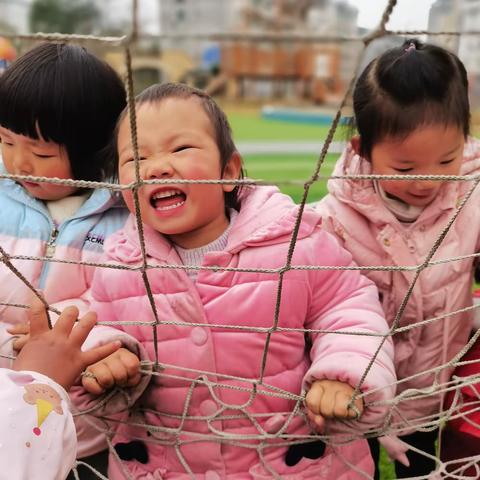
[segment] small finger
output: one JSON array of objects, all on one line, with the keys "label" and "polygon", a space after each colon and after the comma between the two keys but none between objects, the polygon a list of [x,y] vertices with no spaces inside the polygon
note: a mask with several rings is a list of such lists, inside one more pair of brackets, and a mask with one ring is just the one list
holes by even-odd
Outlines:
[{"label": "small finger", "polygon": [[88,369],[94,376],[98,384],[105,390],[111,388],[114,384],[114,379],[109,367],[105,363],[101,362],[93,366]]},{"label": "small finger", "polygon": [[108,366],[114,381],[114,385],[125,386],[129,379],[129,375],[125,364],[120,361],[110,362]]},{"label": "small finger", "polygon": [[126,349],[122,349],[120,356],[121,361],[125,367],[129,378],[132,378],[140,372],[140,361],[136,355]]},{"label": "small finger", "polygon": [[127,387],[134,387],[138,385],[140,383],[141,379],[142,376],[140,372],[139,372],[132,377],[129,377],[129,378],[126,384]]},{"label": "small finger", "polygon": [[307,414],[309,418],[309,419],[315,427],[317,431],[322,432],[323,432],[325,425],[325,419],[320,415],[316,415],[309,410],[307,410]]},{"label": "small finger", "polygon": [[75,306],[69,306],[64,309],[60,315],[53,329],[60,334],[65,335],[63,336],[68,337],[72,331],[72,329],[79,314],[78,308]]},{"label": "small finger", "polygon": [[13,335],[24,334],[28,334],[30,331],[30,324],[28,323],[21,323],[12,326],[7,329],[7,332]]},{"label": "small finger", "polygon": [[315,414],[320,414],[320,406],[321,400],[324,394],[324,389],[322,385],[318,382],[314,382],[311,387],[306,396],[305,401],[306,405],[309,410]]},{"label": "small finger", "polygon": [[350,418],[354,413],[356,411],[348,408],[351,401],[352,396],[340,391],[336,391],[334,399],[334,405],[332,414],[334,418]]},{"label": "small finger", "polygon": [[13,341],[12,345],[14,350],[18,352],[23,348],[28,341],[29,339],[29,335],[21,335],[23,336],[19,337]]},{"label": "small finger", "polygon": [[329,393],[326,392],[322,397],[320,402],[319,411],[318,413],[324,417],[329,419],[334,418],[335,404],[335,393],[330,391]]},{"label": "small finger", "polygon": [[70,339],[74,344],[80,348],[83,344],[88,336],[90,332],[96,324],[97,320],[97,316],[95,312],[88,312],[80,319],[77,325],[73,330],[70,335]]},{"label": "small finger", "polygon": [[33,337],[49,330],[48,321],[48,317],[44,303],[36,296],[32,296],[31,302],[28,315],[30,322],[30,332]]},{"label": "small finger", "polygon": [[105,390],[98,382],[94,374],[86,370],[82,375],[82,384],[86,391],[92,394],[97,395],[102,394]]},{"label": "small finger", "polygon": [[102,360],[118,350],[121,346],[121,341],[115,341],[87,351],[83,353],[83,364],[86,366],[94,364]]}]

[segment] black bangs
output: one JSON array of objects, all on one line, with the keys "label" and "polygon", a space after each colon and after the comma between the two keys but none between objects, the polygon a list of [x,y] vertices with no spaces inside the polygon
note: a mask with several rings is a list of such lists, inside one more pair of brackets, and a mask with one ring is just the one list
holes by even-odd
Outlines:
[{"label": "black bangs", "polygon": [[402,140],[409,136],[414,130],[424,127],[440,125],[446,127],[458,127],[465,137],[469,135],[468,124],[465,127],[464,111],[468,109],[468,105],[458,106],[462,99],[451,97],[444,103],[423,100],[406,106],[395,104],[387,100],[383,103],[381,108],[377,108],[373,105],[363,109],[361,114],[355,119],[357,124],[365,125],[368,121],[367,133],[361,134],[360,155],[368,159],[374,146],[388,137]]},{"label": "black bangs", "polygon": [[118,116],[126,104],[126,94],[121,80],[112,68],[82,47],[76,45],[48,43],[37,46],[14,62],[0,78],[0,125],[16,133],[37,139],[41,138],[65,146],[76,179],[89,180],[101,180],[105,166],[103,159],[103,152],[111,137]]},{"label": "black bangs", "polygon": [[374,145],[386,137],[404,138],[417,128],[430,125],[457,126],[465,137],[469,134],[470,122],[470,109],[468,95],[468,83],[466,71],[460,60],[452,53],[438,46],[423,44],[417,40],[408,40],[400,47],[391,49],[370,63],[358,78],[353,95],[353,102],[355,117],[355,126],[360,136],[360,154],[369,160]]},{"label": "black bangs", "polygon": [[38,139],[37,123],[43,127],[42,137],[46,140],[50,139],[58,143],[65,143],[55,132],[48,122],[53,120],[56,124],[56,115],[52,116],[52,112],[58,111],[53,103],[58,103],[53,80],[54,74],[54,63],[56,59],[56,55],[49,59],[45,57],[41,63],[33,63],[32,52],[29,52],[17,60],[5,73],[0,79],[0,125],[16,133]]}]

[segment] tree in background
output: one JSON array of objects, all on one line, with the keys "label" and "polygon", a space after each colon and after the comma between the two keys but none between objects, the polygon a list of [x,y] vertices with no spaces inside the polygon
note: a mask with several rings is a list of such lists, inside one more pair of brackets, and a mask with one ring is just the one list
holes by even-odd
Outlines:
[{"label": "tree in background", "polygon": [[97,28],[100,18],[100,14],[92,0],[77,0],[73,2],[69,0],[34,0],[31,7],[29,19],[30,31],[36,32],[88,34],[94,33]]}]

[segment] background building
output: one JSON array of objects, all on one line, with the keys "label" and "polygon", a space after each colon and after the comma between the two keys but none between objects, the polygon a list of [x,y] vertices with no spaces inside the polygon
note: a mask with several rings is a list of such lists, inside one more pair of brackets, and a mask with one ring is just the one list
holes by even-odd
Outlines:
[{"label": "background building", "polygon": [[[245,2],[218,0],[160,0],[159,5],[160,27],[161,34],[204,34],[225,32],[231,30],[232,26],[235,21],[235,13]],[[200,60],[202,52],[213,43],[206,40],[174,38],[162,40],[162,48],[183,50],[196,60]]]},{"label": "background building", "polygon": [[[434,32],[451,31],[458,31],[461,26],[461,12],[458,0],[438,0],[431,5],[428,22],[428,31]],[[428,39],[429,42],[437,44],[454,52],[458,52],[459,42],[459,36],[444,36],[430,35]]]},{"label": "background building", "polygon": [[0,25],[4,32],[27,33],[29,32],[29,16],[31,5],[33,0],[17,0],[13,1],[9,0],[0,0],[0,9],[1,13],[0,18]]}]

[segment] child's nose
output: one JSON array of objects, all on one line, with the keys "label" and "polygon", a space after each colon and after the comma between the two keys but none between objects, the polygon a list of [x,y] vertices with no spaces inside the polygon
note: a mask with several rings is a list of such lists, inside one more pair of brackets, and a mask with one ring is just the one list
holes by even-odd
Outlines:
[{"label": "child's nose", "polygon": [[431,180],[421,180],[417,181],[416,186],[417,191],[428,191],[435,190],[439,185],[439,181]]},{"label": "child's nose", "polygon": [[163,158],[156,159],[150,162],[147,166],[146,179],[167,178],[172,176],[174,172],[174,168],[168,158],[163,157]]},{"label": "child's nose", "polygon": [[13,164],[15,173],[21,175],[28,175],[32,174],[33,170],[31,162],[29,161],[27,157],[21,149],[15,149],[14,153],[14,157]]}]

